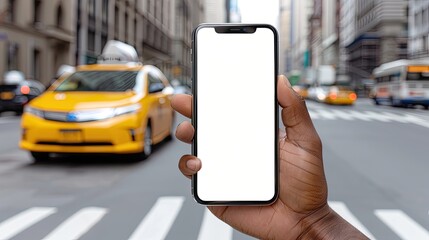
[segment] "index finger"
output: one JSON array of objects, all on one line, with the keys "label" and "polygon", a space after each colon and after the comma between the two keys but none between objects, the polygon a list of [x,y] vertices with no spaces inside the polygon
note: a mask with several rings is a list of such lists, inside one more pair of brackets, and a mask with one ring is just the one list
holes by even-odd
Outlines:
[{"label": "index finger", "polygon": [[171,105],[173,109],[186,117],[191,118],[192,116],[192,101],[193,97],[190,95],[182,94],[178,94],[174,96],[171,102]]}]

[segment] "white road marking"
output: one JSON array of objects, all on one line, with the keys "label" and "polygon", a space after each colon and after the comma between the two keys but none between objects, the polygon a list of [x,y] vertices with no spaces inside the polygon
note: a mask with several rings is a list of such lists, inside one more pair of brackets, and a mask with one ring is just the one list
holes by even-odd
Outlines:
[{"label": "white road marking", "polygon": [[375,238],[361,222],[357,219],[343,202],[333,201],[329,201],[328,203],[331,208],[347,221],[364,234],[369,238],[373,240],[375,240]]},{"label": "white road marking", "polygon": [[5,221],[0,224],[0,240],[6,240],[11,238],[33,225],[45,218],[55,213],[56,209],[54,208],[34,207],[20,213]]},{"label": "white road marking", "polygon": [[371,117],[368,116],[364,113],[357,111],[349,111],[350,115],[354,118],[365,121],[370,121],[372,120]]},{"label": "white road marking", "polygon": [[429,232],[403,212],[404,211],[399,210],[391,209],[393,210],[387,209],[389,210],[375,210],[375,215],[382,221],[403,240],[429,240]]},{"label": "white road marking", "polygon": [[148,240],[161,240],[165,238],[178,214],[182,206],[185,197],[160,197],[152,208],[136,229],[129,239],[130,240],[139,240],[143,239]]},{"label": "white road marking", "polygon": [[377,120],[383,122],[391,122],[391,119],[390,118],[383,115],[377,112],[367,111],[365,111],[366,116],[375,120]]},{"label": "white road marking", "polygon": [[201,228],[199,233],[198,240],[231,240],[233,235],[233,229],[228,225],[220,220],[216,217],[207,209],[206,209],[204,213],[204,216]]},{"label": "white road marking", "polygon": [[407,123],[409,122],[408,120],[404,115],[400,115],[388,112],[380,112],[379,114],[390,120],[403,123]]},{"label": "white road marking", "polygon": [[55,229],[42,240],[73,240],[78,239],[94,226],[107,212],[107,210],[103,208],[92,207],[88,207],[79,211],[73,215]]},{"label": "white road marking", "polygon": [[323,109],[312,109],[308,111],[310,116],[313,120],[338,120],[336,119],[349,120],[377,121],[384,122],[391,122],[410,123],[418,125],[424,127],[429,128],[429,121],[417,116],[409,114],[397,114],[389,112],[360,111],[352,110],[339,110],[335,109],[331,110]]},{"label": "white road marking", "polygon": [[354,119],[352,115],[347,112],[339,110],[332,110],[333,113],[341,119],[348,120],[352,120]]},{"label": "white road marking", "polygon": [[323,118],[330,120],[334,120],[336,119],[336,115],[330,111],[321,109],[315,111]]},{"label": "white road marking", "polygon": [[312,120],[313,119],[320,119],[320,118],[319,114],[315,112],[312,110],[308,110],[309,114]]}]

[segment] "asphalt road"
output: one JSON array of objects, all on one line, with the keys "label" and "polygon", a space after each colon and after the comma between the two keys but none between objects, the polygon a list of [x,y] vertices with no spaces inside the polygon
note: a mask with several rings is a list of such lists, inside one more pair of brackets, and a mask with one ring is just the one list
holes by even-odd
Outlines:
[{"label": "asphalt road", "polygon": [[[177,159],[182,155],[190,152],[190,147],[175,140],[159,145],[148,160],[137,163],[123,162],[102,157],[95,159],[70,158],[60,159],[44,164],[33,164],[28,154],[18,148],[19,132],[19,117],[3,115],[0,119],[0,240],[7,239],[86,239],[162,239],[189,240],[194,239],[209,240],[250,239],[216,220],[191,198],[189,181],[180,174],[177,168]],[[393,240],[400,239],[429,240],[429,154],[427,145],[429,141],[429,111],[417,109],[404,109],[385,106],[373,106],[368,100],[361,100],[354,106],[330,106],[308,101],[308,107],[324,145],[324,158],[329,187],[329,202],[332,207],[371,238]]]}]

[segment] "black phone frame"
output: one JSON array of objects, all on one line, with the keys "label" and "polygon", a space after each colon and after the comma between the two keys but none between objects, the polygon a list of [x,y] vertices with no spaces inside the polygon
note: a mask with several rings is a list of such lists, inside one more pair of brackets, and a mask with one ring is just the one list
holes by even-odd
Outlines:
[{"label": "black phone frame", "polygon": [[[275,192],[273,198],[267,201],[207,201],[203,200],[198,196],[197,187],[197,177],[198,173],[192,176],[192,184],[191,191],[194,198],[197,203],[204,205],[212,206],[216,205],[223,206],[239,206],[244,205],[248,206],[251,205],[255,206],[262,205],[270,205],[277,200],[279,193],[279,118],[278,112],[279,106],[277,99],[278,64],[278,59],[279,43],[277,30],[272,26],[268,24],[199,24],[194,30],[192,34],[191,54],[192,64],[192,91],[193,97],[191,122],[195,130],[192,145],[192,154],[197,157],[197,134],[198,130],[197,111],[197,102],[198,97],[197,92],[197,70],[198,66],[197,61],[197,39],[198,31],[204,28],[215,28],[217,33],[227,34],[228,33],[241,33],[246,34],[255,32],[257,28],[266,28],[272,30],[274,37],[274,55],[275,69],[273,79],[275,81],[274,88],[274,96],[273,103],[274,101],[275,122],[274,124],[275,138],[273,139],[275,148],[275,167],[274,171],[275,183]],[[216,30],[220,28],[220,32]],[[253,27],[255,31],[251,30]]]}]

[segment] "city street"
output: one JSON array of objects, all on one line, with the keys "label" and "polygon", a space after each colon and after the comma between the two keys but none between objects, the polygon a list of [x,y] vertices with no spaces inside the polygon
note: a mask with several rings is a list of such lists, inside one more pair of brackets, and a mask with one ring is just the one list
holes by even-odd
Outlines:
[{"label": "city street", "polygon": [[[29,154],[18,148],[20,117],[3,114],[0,121],[0,239],[83,239],[117,240],[122,239],[169,239],[182,240],[201,239],[208,240],[251,239],[217,220],[194,201],[190,193],[190,182],[180,174],[177,165],[178,157],[190,152],[190,147],[176,140],[160,144],[150,158],[142,162],[128,162],[96,156],[91,159],[73,158],[56,159],[48,163],[33,164]],[[372,239],[396,240],[400,239],[429,240],[429,160],[427,143],[429,139],[429,111],[418,109],[393,108],[389,106],[375,106],[369,99],[357,100],[355,106],[331,106],[310,101],[306,103],[323,142],[325,167],[329,186],[329,204],[340,214]],[[178,116],[177,123],[185,119]]]}]

